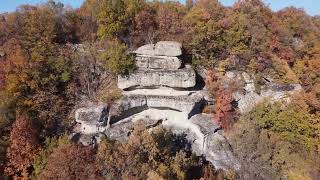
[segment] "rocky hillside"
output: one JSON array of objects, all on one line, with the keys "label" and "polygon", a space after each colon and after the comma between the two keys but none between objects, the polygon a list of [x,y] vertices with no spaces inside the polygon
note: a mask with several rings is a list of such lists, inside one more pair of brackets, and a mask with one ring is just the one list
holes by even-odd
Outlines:
[{"label": "rocky hillside", "polygon": [[16,11],[0,15],[0,179],[195,179],[319,179],[320,171],[320,17],[310,16],[301,9],[290,7],[274,12],[260,0],[239,0],[229,7],[225,7],[217,0],[189,0],[184,4],[168,1],[124,0],[85,0],[79,9],[73,9],[58,1],[50,0],[37,5],[21,5]]}]

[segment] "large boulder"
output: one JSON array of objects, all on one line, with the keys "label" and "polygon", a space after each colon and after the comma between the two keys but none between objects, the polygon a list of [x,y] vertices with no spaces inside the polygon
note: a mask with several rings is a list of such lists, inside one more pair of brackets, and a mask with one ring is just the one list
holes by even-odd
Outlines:
[{"label": "large boulder", "polygon": [[76,122],[81,124],[92,125],[101,125],[105,123],[107,119],[108,115],[108,110],[105,106],[101,105],[97,106],[92,106],[84,108],[80,108],[76,110],[75,117]]},{"label": "large boulder", "polygon": [[136,65],[141,69],[160,69],[175,70],[179,69],[181,67],[182,63],[180,59],[176,57],[158,56],[150,56],[144,55],[140,55],[136,57]]},{"label": "large boulder", "polygon": [[134,53],[142,55],[157,56],[169,56],[174,57],[181,56],[182,54],[182,47],[181,43],[172,41],[161,41],[155,44],[149,44],[139,47]]},{"label": "large boulder", "polygon": [[78,124],[78,125],[74,130],[82,134],[97,134],[101,132],[104,132],[106,128],[106,124],[108,119],[108,108],[102,105],[98,105],[100,106],[92,106],[84,108],[80,108],[76,110],[75,116],[75,120]]},{"label": "large boulder", "polygon": [[154,70],[149,69],[147,70],[138,70],[135,72],[129,75],[119,75],[118,78],[118,88],[123,89],[125,89],[133,87],[155,87],[164,86],[180,88],[190,88],[195,86],[196,84],[196,75],[195,71],[191,68],[182,68],[184,69],[174,70],[162,70],[164,69]]},{"label": "large boulder", "polygon": [[214,121],[212,115],[204,114],[200,114],[193,116],[190,120],[192,123],[198,125],[202,134],[204,135],[203,146],[197,146],[193,148],[194,153],[200,155],[204,155],[208,161],[215,165],[215,167],[224,169],[230,167],[236,170],[240,168],[239,162],[238,162],[233,154],[229,144],[227,140],[224,136],[220,126]]}]

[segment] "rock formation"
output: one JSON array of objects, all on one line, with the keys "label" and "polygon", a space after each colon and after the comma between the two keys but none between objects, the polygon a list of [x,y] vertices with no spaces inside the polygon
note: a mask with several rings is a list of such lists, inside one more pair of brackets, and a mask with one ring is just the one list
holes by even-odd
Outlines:
[{"label": "rock formation", "polygon": [[255,77],[251,76],[245,72],[227,72],[226,75],[229,79],[238,80],[239,82],[242,81],[244,82],[244,87],[243,91],[239,91],[234,93],[233,96],[236,101],[237,101],[239,110],[243,114],[248,112],[251,111],[254,106],[265,99],[268,98],[273,101],[285,100],[289,100],[289,95],[296,92],[301,90],[302,88],[300,84],[283,84],[275,83],[270,79],[265,78],[266,80],[265,85],[260,88],[260,92],[257,92],[255,85],[254,80]]},{"label": "rock formation", "polygon": [[[206,104],[204,91],[198,90],[196,82],[196,72],[188,65],[184,64],[181,58],[182,52],[182,44],[175,42],[163,41],[155,44],[151,44],[140,47],[135,51],[137,71],[131,74],[118,77],[118,87],[123,90],[122,97],[112,105],[110,111],[104,107],[96,107],[92,109],[79,109],[76,114],[77,121],[80,125],[82,134],[94,134],[90,137],[100,137],[102,133],[111,139],[120,140],[126,140],[133,129],[133,124],[138,121],[142,121],[150,128],[161,126],[178,134],[184,134],[192,145],[192,150],[196,155],[203,156],[217,168],[226,169],[239,169],[239,165],[233,155],[229,145],[218,125],[212,119],[210,115],[201,114],[202,107]],[[80,140],[83,144],[88,145],[90,139],[88,136],[81,136]],[[109,116],[110,125],[106,125],[104,120],[106,116]]]}]

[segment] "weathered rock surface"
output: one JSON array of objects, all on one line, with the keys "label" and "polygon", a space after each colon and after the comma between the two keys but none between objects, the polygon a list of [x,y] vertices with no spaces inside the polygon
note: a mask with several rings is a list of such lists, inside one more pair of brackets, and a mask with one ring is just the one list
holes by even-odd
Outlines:
[{"label": "weathered rock surface", "polygon": [[165,70],[161,69],[157,70],[139,70],[134,73],[133,73],[128,76],[118,76],[118,87],[121,89],[125,89],[133,87],[147,87],[164,86],[180,88],[187,88],[194,87],[196,84],[196,75],[195,71],[191,68],[182,68],[184,69],[174,70]]},{"label": "weathered rock surface", "polygon": [[140,68],[141,69],[160,69],[175,70],[179,69],[182,65],[182,63],[180,59],[176,57],[158,56],[151,56],[143,55],[139,55],[135,58],[136,62],[136,66]]},{"label": "weathered rock surface", "polygon": [[106,136],[109,138],[113,140],[123,141],[127,139],[130,133],[131,132],[132,132],[134,125],[134,123],[130,121],[121,121],[121,122],[111,125],[109,129],[105,131]]},{"label": "weathered rock surface", "polygon": [[108,116],[108,110],[105,106],[99,105],[101,106],[93,106],[85,108],[81,108],[77,110],[76,109],[75,118],[77,123],[79,123],[78,127],[77,127],[76,131],[85,134],[95,134],[106,131],[105,130],[105,128]]},{"label": "weathered rock surface", "polygon": [[[234,158],[228,142],[218,124],[213,121],[210,115],[200,114],[203,105],[207,103],[206,98],[214,103],[212,98],[207,97],[206,91],[201,91],[191,90],[196,84],[196,73],[191,67],[183,63],[178,57],[182,55],[182,46],[179,42],[166,41],[162,41],[155,44],[149,44],[141,47],[136,50],[136,64],[139,69],[133,73],[127,76],[118,76],[118,87],[124,90],[122,93],[123,96],[108,109],[99,106],[97,107],[78,109],[76,113],[76,120],[79,124],[79,142],[85,145],[91,145],[101,134],[105,134],[110,139],[122,141],[126,140],[133,130],[137,121],[142,121],[150,131],[155,127],[161,126],[171,131],[176,134],[184,136],[188,141],[187,146],[191,145],[192,152],[199,156],[203,156],[209,161],[218,169],[239,169],[239,164]],[[105,125],[108,115],[110,123],[106,127]]]},{"label": "weathered rock surface", "polygon": [[101,125],[105,123],[107,119],[108,113],[107,109],[105,106],[99,105],[101,106],[93,106],[85,108],[80,108],[76,110],[75,117],[76,122],[83,124],[90,125]]},{"label": "weathered rock surface", "polygon": [[162,94],[160,90],[153,92],[153,90],[137,90],[136,94],[130,91],[128,92],[123,92],[124,96],[120,100],[115,103],[116,108],[122,112],[130,110],[134,108],[145,107],[151,108],[155,108],[170,109],[187,113],[188,114],[192,114],[199,113],[202,105],[204,104],[203,95],[199,92],[198,92],[186,91],[188,92],[166,89],[162,91]]},{"label": "weathered rock surface", "polygon": [[92,145],[94,146],[100,143],[103,136],[104,138],[105,136],[105,135],[101,133],[97,134],[87,134],[75,133],[71,135],[71,139],[73,142],[77,142],[83,144],[81,145],[88,146]]},{"label": "weathered rock surface", "polygon": [[182,55],[182,47],[181,43],[176,42],[172,41],[161,41],[155,44],[149,44],[139,47],[134,53],[138,54],[154,56],[167,56],[176,57]]},{"label": "weathered rock surface", "polygon": [[227,72],[226,75],[229,79],[235,79],[239,81],[243,81],[244,83],[244,91],[239,91],[234,93],[233,95],[234,99],[238,102],[238,107],[241,113],[245,113],[249,112],[254,108],[256,104],[262,101],[267,98],[273,101],[285,100],[289,100],[290,95],[302,89],[301,85],[297,84],[279,84],[271,82],[265,82],[267,83],[263,86],[262,86],[260,91],[259,94],[256,90],[254,82],[254,77],[253,77],[248,74],[244,72]]},{"label": "weathered rock surface", "polygon": [[132,130],[134,122],[140,121],[144,122],[151,127],[154,127],[158,125],[162,125],[165,128],[172,131],[173,133],[185,135],[187,139],[191,144],[192,151],[197,155],[201,155],[205,156],[207,160],[211,162],[216,168],[221,169],[229,169],[231,168],[238,169],[239,165],[233,155],[229,145],[227,141],[222,134],[222,131],[218,131],[219,127],[217,124],[212,121],[212,117],[209,115],[201,114],[193,116],[192,118],[188,120],[188,116],[186,113],[169,110],[149,109],[142,112],[133,115],[127,118],[122,121],[112,125],[106,132],[107,136],[112,139],[122,140],[126,139]]}]

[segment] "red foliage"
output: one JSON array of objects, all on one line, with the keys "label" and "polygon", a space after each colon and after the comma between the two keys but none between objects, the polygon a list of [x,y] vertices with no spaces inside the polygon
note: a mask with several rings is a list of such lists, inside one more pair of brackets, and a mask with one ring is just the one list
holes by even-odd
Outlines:
[{"label": "red foliage", "polygon": [[11,131],[10,136],[10,145],[7,151],[7,156],[8,162],[6,166],[5,173],[9,176],[26,178],[28,175],[28,171],[32,164],[34,156],[37,152],[39,145],[38,139],[39,135],[36,127],[32,120],[29,119],[24,116],[19,116],[16,120]]},{"label": "red foliage", "polygon": [[208,90],[211,94],[216,100],[215,109],[214,120],[218,122],[223,129],[227,129],[236,121],[237,113],[234,107],[233,106],[234,99],[232,95],[232,94],[237,88],[234,83],[237,83],[231,80],[227,80],[224,78],[219,76],[218,73],[213,70],[211,70],[210,72],[209,70],[206,80],[206,82]]},{"label": "red foliage", "polygon": [[234,100],[231,91],[225,90],[220,89],[217,93],[217,96],[215,108],[215,115],[214,119],[219,122],[220,126],[224,129],[229,129],[231,125],[235,122],[237,113],[236,112],[232,104]]},{"label": "red foliage", "polygon": [[48,163],[45,171],[41,174],[39,179],[100,179],[96,174],[95,161],[95,155],[92,149],[86,147],[82,147],[78,145],[71,144],[67,144],[61,146],[54,150],[52,154],[48,158]]}]

